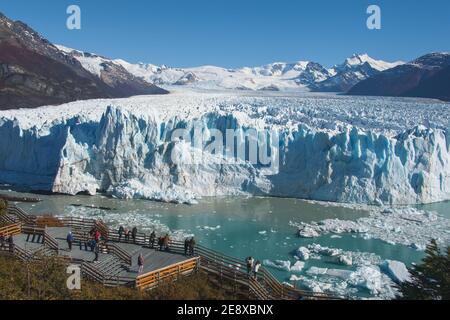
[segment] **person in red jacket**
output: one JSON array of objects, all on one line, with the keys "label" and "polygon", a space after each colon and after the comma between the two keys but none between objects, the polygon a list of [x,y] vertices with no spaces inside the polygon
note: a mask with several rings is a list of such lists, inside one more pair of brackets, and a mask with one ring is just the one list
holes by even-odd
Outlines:
[{"label": "person in red jacket", "polygon": [[96,230],[95,235],[95,240],[97,243],[100,242],[101,234],[98,230]]}]

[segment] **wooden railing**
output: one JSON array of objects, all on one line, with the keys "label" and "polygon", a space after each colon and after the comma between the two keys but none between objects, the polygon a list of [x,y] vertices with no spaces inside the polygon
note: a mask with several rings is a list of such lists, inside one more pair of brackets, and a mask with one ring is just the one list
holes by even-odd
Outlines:
[{"label": "wooden railing", "polygon": [[18,221],[10,216],[11,215],[5,214],[0,214],[0,223],[4,225],[9,225],[13,224],[17,222]]},{"label": "wooden railing", "polygon": [[158,286],[163,282],[174,281],[180,277],[194,272],[198,269],[200,261],[198,257],[195,257],[188,260],[159,269],[137,277],[136,282],[136,287],[141,290],[151,289]]},{"label": "wooden railing", "polygon": [[21,233],[22,231],[22,224],[20,223],[14,223],[16,224],[9,225],[2,228],[0,228],[0,235],[2,235],[5,237],[17,235]]},{"label": "wooden railing", "polygon": [[[248,288],[249,293],[259,299],[274,299],[278,300],[287,299],[339,299],[339,297],[300,290],[280,283],[266,268],[261,267],[255,280],[247,274],[245,262],[196,244],[194,252],[195,257],[179,264],[174,265],[139,276],[136,281],[136,286],[141,289],[156,287],[160,282],[176,278],[181,274],[200,268],[204,271],[229,280],[235,283]],[[82,240],[87,230],[95,229],[99,231],[104,239],[110,241],[106,244],[108,252],[114,255],[127,264],[132,265],[131,257],[127,252],[111,242],[119,242],[118,232],[111,232],[105,224],[98,220],[69,217],[62,218],[29,216],[21,209],[11,206],[7,208],[24,221],[31,221],[34,227],[26,226],[38,230],[37,225],[54,224],[71,227],[77,240]],[[120,242],[133,243],[143,246],[149,246],[149,236],[143,233],[138,233],[134,242],[132,237],[126,242],[123,234]],[[104,283],[107,279],[91,264],[83,264],[86,272],[94,278],[100,278]],[[169,252],[184,254],[184,242],[170,241],[169,246]],[[46,240],[49,246],[56,247],[54,241]],[[154,244],[157,248],[157,238]]]},{"label": "wooden railing", "polygon": [[132,258],[130,254],[128,252],[121,248],[117,245],[113,243],[105,243],[106,248],[108,253],[109,253],[115,256],[125,263],[126,264],[130,266],[132,265]]},{"label": "wooden railing", "polygon": [[13,205],[8,205],[8,213],[15,215],[19,218],[19,220],[25,223],[32,223],[32,220],[36,217],[28,214],[22,209]]},{"label": "wooden railing", "polygon": [[44,245],[51,249],[57,251],[55,252],[59,253],[59,245],[56,239],[54,238],[48,233],[46,227],[44,230]]}]

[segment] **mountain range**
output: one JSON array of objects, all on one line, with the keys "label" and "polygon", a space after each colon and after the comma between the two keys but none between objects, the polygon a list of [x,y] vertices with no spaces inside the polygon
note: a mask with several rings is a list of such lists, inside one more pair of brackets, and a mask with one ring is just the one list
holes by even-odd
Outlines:
[{"label": "mountain range", "polygon": [[172,88],[178,86],[208,89],[217,89],[269,91],[306,91],[347,93],[353,95],[376,95],[426,97],[450,100],[450,53],[435,53],[424,56],[408,63],[400,62],[387,62],[374,59],[366,54],[353,55],[340,64],[327,68],[314,61],[278,62],[258,67],[247,67],[232,69],[213,66],[205,66],[190,68],[176,68],[160,65],[141,63],[133,64],[121,59],[112,59],[99,55],[52,44],[24,23],[19,21],[13,21],[0,13],[0,109],[11,109],[63,103],[71,101],[98,98],[116,98],[150,94],[165,94]]},{"label": "mountain range", "polygon": [[[179,85],[190,86],[208,89],[229,89],[275,91],[293,90],[298,91],[310,91],[345,92],[360,81],[383,71],[402,64],[402,62],[390,63],[373,59],[366,54],[352,56],[341,64],[328,69],[316,62],[306,61],[299,61],[291,63],[277,62],[258,67],[247,67],[235,69],[228,69],[215,66],[204,66],[192,68],[174,68],[141,63],[137,64],[131,64],[120,59],[112,61],[122,66],[130,72],[152,83],[165,86],[170,85]],[[85,60],[86,68],[97,68]],[[96,61],[91,61],[94,65]]]}]

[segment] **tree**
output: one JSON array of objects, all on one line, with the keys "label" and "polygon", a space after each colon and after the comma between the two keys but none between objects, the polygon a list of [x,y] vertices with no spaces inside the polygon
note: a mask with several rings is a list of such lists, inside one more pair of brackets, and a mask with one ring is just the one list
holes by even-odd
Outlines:
[{"label": "tree", "polygon": [[0,198],[0,227],[3,227],[5,224],[3,218],[2,220],[2,215],[6,215],[7,213],[7,208],[8,204],[6,200]]},{"label": "tree", "polygon": [[6,200],[0,198],[0,215],[2,214],[6,214],[8,203]]},{"label": "tree", "polygon": [[432,240],[430,244],[427,246],[426,255],[421,264],[415,266],[409,270],[411,275],[410,281],[402,283],[398,286],[402,295],[401,299],[416,300],[450,300],[450,246],[447,248],[445,253],[442,252],[435,240]]}]

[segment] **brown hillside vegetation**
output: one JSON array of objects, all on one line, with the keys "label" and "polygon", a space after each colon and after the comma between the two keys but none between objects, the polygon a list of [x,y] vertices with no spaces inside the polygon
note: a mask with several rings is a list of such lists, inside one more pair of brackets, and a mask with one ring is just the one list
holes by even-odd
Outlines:
[{"label": "brown hillside vegetation", "polygon": [[221,288],[205,274],[198,274],[170,283],[165,284],[154,290],[141,292],[133,288],[108,288],[96,283],[88,281],[82,281],[82,291],[71,291],[66,288],[66,281],[68,276],[65,272],[65,267],[59,259],[47,258],[37,261],[26,263],[8,256],[0,256],[0,300],[212,300],[235,299],[240,297],[230,290]]}]

